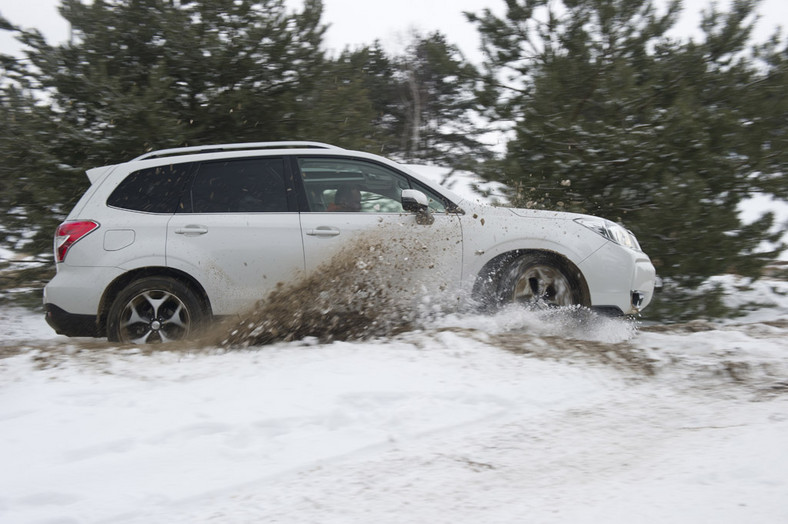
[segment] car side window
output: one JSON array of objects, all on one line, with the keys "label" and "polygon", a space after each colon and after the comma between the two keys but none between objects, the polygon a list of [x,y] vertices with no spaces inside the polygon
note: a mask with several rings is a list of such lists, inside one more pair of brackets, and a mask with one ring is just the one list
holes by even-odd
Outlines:
[{"label": "car side window", "polygon": [[282,212],[288,211],[287,192],[284,170],[284,160],[280,158],[254,158],[207,162],[200,164],[191,189],[191,204],[193,213],[237,213]]},{"label": "car side window", "polygon": [[154,167],[140,170],[130,173],[115,189],[107,199],[107,206],[142,212],[171,214],[176,212],[180,206],[182,193],[187,180],[194,167],[194,163],[180,163]]},{"label": "car side window", "polygon": [[416,186],[409,178],[387,167],[376,163],[352,159],[317,157],[301,157],[298,162],[308,200],[310,211],[385,213],[404,213],[401,203],[401,193],[403,189],[420,189],[437,205],[431,207],[436,212],[445,212],[445,206],[433,193],[420,185]]}]

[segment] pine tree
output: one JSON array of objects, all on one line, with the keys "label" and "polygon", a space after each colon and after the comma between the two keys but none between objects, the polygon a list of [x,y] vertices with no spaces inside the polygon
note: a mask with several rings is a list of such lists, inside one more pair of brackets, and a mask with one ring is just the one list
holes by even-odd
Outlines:
[{"label": "pine tree", "polygon": [[696,286],[708,276],[733,271],[755,278],[776,253],[755,253],[762,240],[776,240],[767,232],[772,222],[770,215],[746,228],[740,222],[737,209],[742,200],[757,190],[785,192],[785,138],[786,134],[784,54],[776,53],[778,39],[759,52],[769,59],[756,63],[747,46],[752,25],[755,1],[737,0],[728,14],[709,9],[701,26],[705,35],[701,42],[675,40],[666,35],[680,14],[680,2],[672,2],[662,14],[649,0],[566,0],[561,7],[543,0],[507,0],[507,15],[500,19],[487,10],[482,16],[469,15],[482,33],[489,66],[486,75],[487,97],[495,97],[489,114],[514,121],[514,138],[508,145],[503,175],[518,191],[515,197],[519,204],[587,212],[623,222],[634,231],[662,275],[685,290]]},{"label": "pine tree", "polygon": [[478,75],[475,67],[466,61],[456,46],[449,44],[443,34],[436,32],[423,37],[417,34],[405,54],[397,60],[401,85],[400,95],[405,104],[400,148],[408,158],[457,165],[459,158],[465,161],[484,159],[484,148],[480,146],[478,128],[470,121],[476,107],[475,90]]},{"label": "pine tree", "polygon": [[377,112],[373,102],[363,61],[355,59],[359,53],[365,54],[366,49],[355,53],[346,50],[335,59],[326,60],[320,78],[308,100],[303,101],[310,107],[310,112],[303,115],[304,119],[303,128],[308,129],[308,136],[313,139],[328,142],[344,148],[373,151],[376,149],[378,134],[376,127]]},{"label": "pine tree", "polygon": [[60,12],[71,25],[70,42],[52,46],[36,31],[24,31],[0,19],[0,29],[15,31],[26,49],[23,60],[1,55],[0,107],[5,125],[0,136],[0,151],[6,154],[0,182],[8,190],[2,199],[3,211],[14,210],[19,220],[6,221],[4,235],[16,239],[23,230],[37,233],[29,250],[51,249],[51,233],[87,185],[84,169],[123,161],[152,149],[213,143],[297,139],[308,137],[314,116],[307,102],[321,78],[324,57],[321,48],[325,26],[321,24],[322,1],[307,0],[301,12],[288,12],[284,0],[96,0],[87,5],[78,0],[63,0]]},{"label": "pine tree", "polygon": [[478,75],[476,69],[466,61],[456,46],[450,44],[442,33],[437,32],[426,36],[415,34],[409,46],[400,54],[388,54],[378,42],[352,50],[346,49],[336,60],[330,61],[323,76],[325,83],[317,87],[316,94],[324,100],[333,97],[330,114],[338,122],[330,124],[334,132],[339,131],[341,144],[352,143],[356,147],[410,162],[429,162],[459,168],[467,168],[491,156],[480,140],[480,130],[471,119],[477,108],[475,91]]}]

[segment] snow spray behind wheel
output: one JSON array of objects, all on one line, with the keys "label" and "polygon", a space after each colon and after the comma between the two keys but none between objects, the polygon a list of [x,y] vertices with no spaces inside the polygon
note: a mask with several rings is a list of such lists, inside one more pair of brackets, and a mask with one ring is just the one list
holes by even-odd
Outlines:
[{"label": "snow spray behind wheel", "polygon": [[456,308],[463,302],[457,290],[459,264],[443,254],[449,251],[441,248],[457,240],[440,236],[436,229],[420,228],[416,234],[406,228],[386,227],[358,236],[348,243],[327,262],[302,280],[288,284],[281,284],[267,297],[259,302],[252,311],[230,327],[229,334],[220,342],[223,347],[242,347],[303,339],[312,337],[324,342],[335,340],[356,340],[393,335],[423,325],[425,320]]}]

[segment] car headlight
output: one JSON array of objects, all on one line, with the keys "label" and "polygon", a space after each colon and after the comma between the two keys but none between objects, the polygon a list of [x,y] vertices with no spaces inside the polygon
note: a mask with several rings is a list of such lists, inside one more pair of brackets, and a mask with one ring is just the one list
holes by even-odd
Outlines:
[{"label": "car headlight", "polygon": [[620,225],[605,219],[592,217],[579,218],[574,221],[594,231],[611,241],[628,248],[638,251],[642,251],[640,246],[636,238],[632,232]]}]

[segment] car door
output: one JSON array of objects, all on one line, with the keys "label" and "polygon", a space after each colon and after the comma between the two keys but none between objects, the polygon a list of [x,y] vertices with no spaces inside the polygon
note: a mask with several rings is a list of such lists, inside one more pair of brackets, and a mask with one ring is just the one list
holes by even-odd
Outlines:
[{"label": "car door", "polygon": [[295,280],[304,273],[304,259],[299,216],[291,182],[283,157],[253,157],[204,162],[199,165],[190,189],[184,200],[183,210],[173,216],[168,225],[167,242],[167,265],[190,274],[201,284],[208,294],[214,314],[221,315],[243,312],[268,295],[278,283]]},{"label": "car door", "polygon": [[336,157],[304,156],[297,159],[297,176],[306,196],[307,204],[301,218],[306,271],[330,279],[337,277],[336,272],[350,268],[379,281],[381,286],[396,288],[415,295],[442,295],[453,292],[461,279],[462,259],[462,235],[458,215],[448,212],[437,195],[430,193],[433,222],[429,225],[418,219],[415,213],[404,211],[401,202],[402,189],[417,189],[429,194],[428,189],[410,177],[388,166],[368,160]]}]

